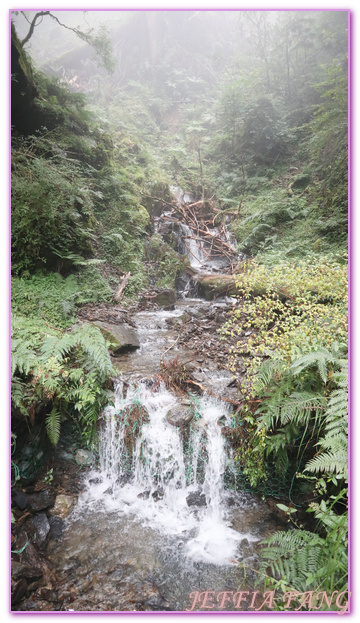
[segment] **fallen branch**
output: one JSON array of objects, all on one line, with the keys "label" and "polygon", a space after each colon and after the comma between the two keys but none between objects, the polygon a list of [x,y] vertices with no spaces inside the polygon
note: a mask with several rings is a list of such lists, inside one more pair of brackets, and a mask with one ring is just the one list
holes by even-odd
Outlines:
[{"label": "fallen branch", "polygon": [[161,362],[163,359],[163,358],[167,352],[173,348],[177,343],[179,340],[181,334],[179,334],[176,340],[170,347],[165,350],[161,357]]},{"label": "fallen branch", "polygon": [[212,392],[199,383],[195,381],[190,380],[186,380],[185,383],[190,384],[196,385],[197,386],[203,391],[207,393],[207,394],[225,402],[227,402],[234,405],[238,405],[240,401],[235,401],[231,399],[223,397],[219,395]]},{"label": "fallen branch", "polygon": [[120,283],[118,288],[114,296],[114,299],[119,302],[121,298],[123,292],[129,280],[129,278],[131,274],[131,272],[128,272],[124,277]]}]

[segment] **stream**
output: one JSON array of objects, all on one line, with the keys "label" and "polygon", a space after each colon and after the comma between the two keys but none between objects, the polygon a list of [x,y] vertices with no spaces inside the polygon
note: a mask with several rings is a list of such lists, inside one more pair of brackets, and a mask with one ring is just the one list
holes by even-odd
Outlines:
[{"label": "stream", "polygon": [[[251,494],[236,490],[235,467],[233,453],[222,428],[231,425],[231,411],[227,402],[208,394],[179,396],[169,391],[163,383],[155,383],[154,378],[167,351],[167,360],[176,357],[185,362],[192,355],[177,343],[172,321],[190,310],[203,310],[210,305],[222,308],[232,302],[224,299],[208,302],[194,297],[185,289],[179,293],[174,309],[139,312],[133,316],[141,348],[117,357],[115,362],[119,372],[111,403],[101,416],[99,458],[84,478],[82,490],[75,508],[67,519],[62,539],[49,544],[48,555],[57,572],[64,609],[75,611],[163,611],[209,610],[209,606],[200,601],[192,607],[194,592],[214,592],[214,610],[236,610],[236,600],[216,598],[225,591],[234,596],[239,590],[254,591],[258,543],[278,528],[266,503]],[[188,252],[192,269],[219,272],[224,266],[224,259],[205,258],[197,242],[191,239]],[[208,367],[203,370],[214,393],[219,397],[231,378],[226,370]],[[179,244],[189,232],[183,224],[180,229]],[[183,193],[177,200],[189,203],[193,198]],[[239,608],[245,611],[248,606],[244,601]],[[243,564],[247,569],[244,581]],[[173,423],[180,416],[180,423]]]}]

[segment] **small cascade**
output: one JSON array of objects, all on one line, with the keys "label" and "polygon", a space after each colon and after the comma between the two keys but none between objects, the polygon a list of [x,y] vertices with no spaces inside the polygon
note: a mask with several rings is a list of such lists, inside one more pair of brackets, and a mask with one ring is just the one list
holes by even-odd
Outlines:
[{"label": "small cascade", "polygon": [[179,225],[178,238],[178,246],[182,251],[182,253],[186,254],[189,258],[190,264],[192,268],[200,270],[205,267],[207,260],[202,248],[201,242],[200,242],[194,238],[194,234],[188,225],[182,223]]},{"label": "small cascade", "polygon": [[[228,269],[231,259],[236,259],[236,244],[234,236],[230,233],[225,222],[220,228],[215,226],[213,220],[209,219],[209,215],[205,216],[205,220],[200,208],[191,205],[197,206],[194,197],[177,186],[169,186],[174,201],[181,210],[180,223],[179,216],[167,211],[162,214],[155,226],[155,231],[161,234],[162,229],[161,220],[165,216],[165,231],[170,225],[172,233],[178,239],[176,248],[179,253],[188,256],[191,268],[195,271],[208,274],[221,272]],[[184,297],[191,290],[186,284],[181,289]],[[201,212],[196,214],[198,208]]]},{"label": "small cascade", "polygon": [[[228,564],[235,555],[239,542],[244,536],[231,529],[226,520],[226,509],[224,485],[224,475],[232,460],[218,420],[230,419],[225,403],[209,397],[198,398],[191,426],[185,434],[181,429],[168,423],[166,416],[178,403],[177,398],[162,386],[155,391],[142,382],[137,386],[127,386],[127,392],[124,398],[124,385],[119,381],[115,397],[115,405],[107,408],[104,414],[100,446],[100,471],[90,473],[80,505],[100,505],[104,511],[117,511],[160,531],[165,534],[187,536],[186,556],[194,560],[201,560],[215,564]],[[188,505],[188,495],[206,498],[206,506]]]}]

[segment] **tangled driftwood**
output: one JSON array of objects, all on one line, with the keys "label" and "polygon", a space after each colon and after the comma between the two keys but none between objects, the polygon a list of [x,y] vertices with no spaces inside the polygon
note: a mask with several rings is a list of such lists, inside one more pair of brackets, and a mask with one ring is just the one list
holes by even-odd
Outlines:
[{"label": "tangled driftwood", "polygon": [[215,232],[215,221],[221,212],[214,207],[211,198],[207,200],[200,200],[193,203],[187,203],[183,202],[171,203],[158,197],[154,197],[146,195],[149,198],[161,202],[171,210],[166,213],[161,215],[161,220],[187,225],[192,232],[192,236],[182,236],[183,243],[191,255],[191,251],[185,241],[191,239],[198,241],[202,251],[206,257],[225,257],[232,262],[235,260],[235,252],[231,245],[226,241],[226,233],[224,223],[217,227]]}]

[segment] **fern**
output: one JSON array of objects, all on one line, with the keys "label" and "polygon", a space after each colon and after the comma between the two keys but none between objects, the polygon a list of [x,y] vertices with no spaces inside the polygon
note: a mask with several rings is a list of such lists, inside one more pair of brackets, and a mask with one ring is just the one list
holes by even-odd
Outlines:
[{"label": "fern", "polygon": [[323,396],[308,392],[302,391],[304,392],[293,392],[279,407],[279,418],[282,424],[290,423],[291,422],[295,424],[306,424],[312,416],[316,419],[322,414],[326,406],[326,400]]},{"label": "fern", "polygon": [[107,375],[111,374],[112,366],[110,356],[106,347],[106,343],[103,336],[98,328],[90,325],[86,325],[71,333],[66,333],[60,338],[52,336],[46,339],[43,344],[41,350],[42,360],[45,362],[54,357],[60,361],[77,349],[79,350],[77,356],[79,361],[90,373],[94,373],[98,377],[99,381],[104,381]]},{"label": "fern", "polygon": [[51,443],[56,446],[59,440],[60,436],[60,426],[61,415],[56,409],[52,409],[51,413],[47,416],[45,421],[46,425],[46,429]]},{"label": "fern", "polygon": [[303,371],[315,366],[317,367],[319,374],[323,383],[326,384],[328,380],[329,368],[330,363],[332,368],[335,366],[340,366],[346,364],[346,361],[340,358],[341,352],[339,342],[334,342],[332,346],[331,351],[324,347],[320,347],[316,351],[312,351],[299,358],[292,364],[290,369],[294,375],[300,375]]},{"label": "fern", "polygon": [[300,592],[311,591],[323,591],[332,592],[335,588],[340,592],[347,589],[347,514],[338,516],[327,507],[326,510],[318,511],[316,515],[326,533],[326,538],[309,531],[298,529],[286,532],[276,532],[263,543],[261,571],[266,574],[270,571],[272,577],[267,579],[271,582],[281,583],[283,588],[294,590]]},{"label": "fern", "polygon": [[36,365],[37,360],[36,353],[32,349],[29,342],[25,342],[20,339],[13,338],[11,342],[11,375],[13,378],[15,374],[23,375],[27,376]]},{"label": "fern", "polygon": [[[100,330],[93,325],[85,325],[71,332],[61,334],[60,336],[48,335],[40,346],[39,353],[31,349],[28,342],[15,338],[12,343],[12,405],[27,418],[30,405],[33,413],[41,411],[40,406],[53,409],[45,419],[46,430],[51,443],[56,446],[59,440],[61,427],[61,418],[69,416],[76,418],[87,443],[93,443],[96,420],[106,401],[107,395],[102,385],[112,372],[112,364],[105,340]],[[25,385],[28,391],[24,392],[24,384],[21,377],[31,376],[31,384]],[[73,286],[73,280],[69,279],[67,284],[70,290]]]},{"label": "fern", "polygon": [[348,474],[348,393],[347,389],[348,379],[348,369],[345,365],[335,378],[340,385],[341,383],[341,388],[333,391],[329,399],[328,407],[324,416],[326,422],[323,438],[316,444],[321,448],[320,453],[307,463],[305,469],[307,471],[318,473],[322,472],[339,476],[346,479]]},{"label": "fern", "polygon": [[[347,549],[348,545],[347,526],[347,489],[342,489],[337,496],[332,496],[331,504],[323,498],[319,503],[311,503],[310,508],[318,522],[318,534],[299,529],[284,533],[279,531],[263,542],[262,565],[264,573],[268,567],[272,576],[272,581],[284,588],[302,592],[316,590],[332,592],[335,588],[340,592],[347,590]],[[327,408],[318,412],[324,423],[322,437],[320,438],[320,428],[316,428],[318,454],[307,462],[304,472],[310,472],[324,475],[336,485],[339,477],[347,483],[348,445],[348,394],[347,390],[348,380],[347,364],[324,350],[320,353],[324,364],[332,360],[333,365],[341,368],[331,375],[327,369],[326,382],[330,378],[336,386],[328,399],[324,396],[319,396],[320,400],[317,404],[323,406],[325,401]],[[298,359],[294,367],[294,371],[304,370],[320,360],[319,351]],[[297,410],[289,409],[287,413],[292,422],[296,420]],[[277,461],[281,463],[283,446],[278,445]],[[324,369],[316,363],[320,375],[325,386]],[[335,504],[339,508],[343,505],[345,512],[339,514],[335,512]],[[284,418],[284,406],[280,417]],[[273,441],[272,449],[277,447]],[[322,481],[326,491],[326,482]],[[272,439],[276,441],[276,434]]]}]

